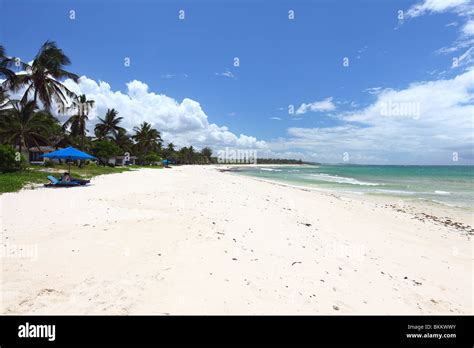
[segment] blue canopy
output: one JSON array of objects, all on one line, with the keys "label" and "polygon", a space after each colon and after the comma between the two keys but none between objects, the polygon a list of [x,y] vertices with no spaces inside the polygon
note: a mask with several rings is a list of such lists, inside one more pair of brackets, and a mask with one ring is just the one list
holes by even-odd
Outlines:
[{"label": "blue canopy", "polygon": [[172,164],[176,164],[175,161],[166,159],[161,161],[164,165]]},{"label": "blue canopy", "polygon": [[67,147],[67,148],[51,152],[47,154],[43,155],[43,157],[54,159],[76,160],[96,160],[96,158],[77,149],[73,147]]}]

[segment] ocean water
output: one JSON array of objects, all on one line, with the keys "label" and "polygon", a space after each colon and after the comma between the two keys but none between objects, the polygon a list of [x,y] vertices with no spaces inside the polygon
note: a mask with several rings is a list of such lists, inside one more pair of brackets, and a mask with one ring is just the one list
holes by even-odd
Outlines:
[{"label": "ocean water", "polygon": [[250,167],[243,166],[236,169],[238,174],[294,185],[318,189],[368,195],[390,196],[406,200],[415,200],[420,201],[424,200],[443,205],[470,209],[474,209],[474,166],[393,166],[371,165],[311,165],[289,166],[273,166],[269,165],[262,167]]}]

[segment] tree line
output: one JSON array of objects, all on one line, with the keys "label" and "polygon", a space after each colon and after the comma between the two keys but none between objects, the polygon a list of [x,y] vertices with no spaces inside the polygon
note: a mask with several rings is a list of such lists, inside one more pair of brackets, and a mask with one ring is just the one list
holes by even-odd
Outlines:
[{"label": "tree line", "polygon": [[[89,115],[96,101],[87,99],[87,95],[77,95],[62,83],[66,78],[78,83],[79,76],[64,69],[72,62],[54,41],[47,41],[41,47],[31,64],[23,62],[17,58],[7,56],[5,48],[0,45],[0,79],[5,79],[0,85],[0,144],[11,146],[20,153],[25,149],[43,146],[51,146],[57,149],[62,147],[73,146],[96,156],[101,164],[107,164],[110,158],[127,153],[137,156],[137,164],[149,164],[158,163],[162,159],[167,159],[179,164],[207,164],[214,161],[211,149],[206,147],[199,151],[192,146],[179,148],[172,143],[164,144],[160,132],[146,121],[134,127],[131,134],[121,126],[123,119],[115,109],[109,109],[99,119],[90,135],[88,129]],[[58,106],[57,115],[66,115],[67,119],[63,124],[52,112],[53,105]],[[24,89],[21,99],[11,97]],[[22,73],[14,73],[15,68]]]}]

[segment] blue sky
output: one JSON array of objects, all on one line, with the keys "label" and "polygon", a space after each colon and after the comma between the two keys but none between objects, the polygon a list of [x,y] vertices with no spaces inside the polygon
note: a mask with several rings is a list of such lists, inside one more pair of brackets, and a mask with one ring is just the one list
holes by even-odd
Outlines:
[{"label": "blue sky", "polygon": [[[468,0],[386,1],[372,0],[344,1],[247,1],[46,1],[2,1],[0,20],[0,41],[11,55],[30,61],[45,40],[55,40],[73,62],[69,69],[96,82],[104,81],[111,87],[106,91],[95,86],[81,87],[81,91],[98,99],[97,115],[115,105],[129,123],[142,121],[140,116],[127,108],[125,99],[114,101],[112,93],[133,94],[126,83],[136,80],[140,92],[166,96],[180,104],[185,98],[194,102],[173,111],[167,107],[169,100],[153,99],[160,112],[142,116],[163,131],[167,139],[184,145],[197,140],[197,145],[258,147],[262,154],[281,157],[298,157],[325,162],[342,162],[342,152],[353,154],[353,163],[414,163],[452,164],[452,152],[461,152],[461,164],[472,163],[472,137],[462,131],[468,121],[465,114],[472,110],[471,58],[472,38],[468,25],[472,19],[471,5]],[[388,147],[373,148],[384,139],[379,123],[370,117],[359,116],[384,100],[400,102],[400,93],[411,94],[410,85],[432,81],[456,82],[456,76],[464,76],[456,104],[448,105],[450,117],[459,118],[460,139],[453,143],[449,139],[458,138],[456,123],[451,123],[442,135],[437,127],[432,134],[421,134],[429,128],[423,122],[432,117],[421,104],[421,114],[389,119],[402,132],[407,127],[413,130],[408,142],[399,133]],[[173,112],[187,113],[179,117],[183,124],[167,128]],[[429,100],[429,90],[422,97],[414,94],[414,104]],[[351,133],[366,144],[350,145]],[[288,105],[301,112],[289,116]],[[459,66],[453,67],[453,58],[462,57]],[[240,59],[240,67],[233,67],[234,56]],[[228,135],[215,135],[214,131],[231,133],[237,140]],[[179,10],[185,10],[185,20],[178,19]],[[246,141],[239,141],[241,134],[255,139]],[[296,13],[293,21],[288,18],[289,9]],[[123,66],[125,57],[130,57],[130,67]],[[349,58],[349,66],[343,67],[344,57]],[[71,9],[75,12],[75,20],[69,18]],[[397,17],[399,10],[403,11],[403,21]],[[104,101],[97,93],[109,94]],[[429,105],[429,111],[436,115],[436,109]],[[447,105],[439,105],[444,114]],[[464,109],[455,109],[462,104]],[[19,14],[22,24],[18,25]]]}]

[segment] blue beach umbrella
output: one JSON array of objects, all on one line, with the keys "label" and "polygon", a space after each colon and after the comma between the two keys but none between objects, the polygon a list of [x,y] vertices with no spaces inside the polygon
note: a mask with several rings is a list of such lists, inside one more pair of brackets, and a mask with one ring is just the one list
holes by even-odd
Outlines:
[{"label": "blue beach umbrella", "polygon": [[[67,148],[59,150],[54,151],[44,155],[42,156],[44,157],[52,159],[62,159],[71,161],[74,160],[96,160],[96,158],[73,147],[67,147]],[[69,174],[70,172],[70,162],[69,164]]]}]

